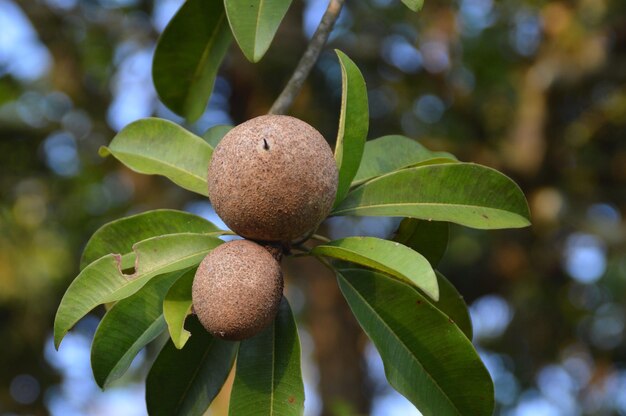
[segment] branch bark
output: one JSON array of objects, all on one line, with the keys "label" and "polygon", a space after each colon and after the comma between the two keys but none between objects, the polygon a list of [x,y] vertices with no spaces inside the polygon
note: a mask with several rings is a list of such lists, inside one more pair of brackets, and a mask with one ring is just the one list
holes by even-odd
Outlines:
[{"label": "branch bark", "polygon": [[329,4],[323,16],[321,21],[304,53],[286,86],[272,106],[269,112],[271,114],[285,114],[291,107],[295,99],[314,65],[317,61],[322,50],[327,41],[329,36],[340,13],[345,0],[330,0]]}]

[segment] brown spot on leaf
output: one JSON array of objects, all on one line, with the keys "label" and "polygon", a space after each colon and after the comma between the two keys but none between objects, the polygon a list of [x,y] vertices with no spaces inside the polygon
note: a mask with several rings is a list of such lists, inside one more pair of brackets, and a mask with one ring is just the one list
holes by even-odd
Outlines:
[{"label": "brown spot on leaf", "polygon": [[288,400],[289,403],[291,404],[295,403],[295,398],[294,396],[290,396]]}]

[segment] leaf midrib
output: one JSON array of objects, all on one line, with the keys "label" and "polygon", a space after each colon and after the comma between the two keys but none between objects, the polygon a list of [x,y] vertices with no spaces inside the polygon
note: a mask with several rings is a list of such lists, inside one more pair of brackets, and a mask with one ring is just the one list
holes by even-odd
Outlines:
[{"label": "leaf midrib", "polygon": [[436,160],[441,160],[446,161],[439,164],[461,163],[450,157],[442,156],[429,155],[429,157],[420,161],[410,163],[396,168],[391,171],[385,172],[380,173],[365,177],[359,177],[358,172],[350,186],[355,187],[362,184],[382,177],[390,174],[409,169],[414,168],[432,165],[432,163],[427,163]]},{"label": "leaf midrib", "polygon": [[[138,154],[139,153],[131,153],[127,151],[115,150],[111,147],[110,149],[114,155],[116,154],[133,157],[145,161],[155,162],[158,164],[166,166],[170,168],[175,171],[190,175],[195,179],[199,180],[204,183],[206,183],[206,179],[190,171],[182,169],[179,167],[163,160]],[[144,170],[142,171],[138,168],[129,167],[130,169],[138,171],[142,173],[148,171]],[[153,173],[157,174],[161,175],[161,173]]]},{"label": "leaf midrib", "polygon": [[256,60],[257,48],[257,44],[259,36],[259,31],[261,22],[261,18],[262,10],[264,6],[264,0],[260,0],[256,18],[255,30],[253,42],[253,55],[252,57],[255,62]]},{"label": "leaf midrib", "polygon": [[195,86],[208,59],[210,52],[217,40],[217,34],[221,29],[223,21],[226,18],[225,13],[221,13],[221,15],[219,19],[216,23],[214,28],[210,35],[210,38],[206,45],[204,49],[192,76],[189,82],[190,88],[186,89],[184,101],[184,108],[187,109],[189,105],[189,101],[192,95],[193,86]]},{"label": "leaf midrib", "polygon": [[175,414],[179,414],[178,413],[184,403],[188,393],[192,385],[203,367],[206,360],[207,360],[207,356],[211,350],[215,342],[215,338],[211,338],[211,339],[209,344],[203,353],[201,358],[200,363],[194,370],[181,396],[175,408],[176,412]]},{"label": "leaf midrib", "polygon": [[[158,317],[156,317],[153,321],[141,334],[126,350],[122,356],[117,360],[115,365],[107,373],[107,375],[104,381],[104,386],[108,386],[111,381],[110,377],[118,368],[122,360],[129,355],[129,352],[137,345],[141,343],[140,341],[143,341],[142,337],[155,327],[160,324],[165,323],[164,318],[162,312]],[[143,345],[147,345],[151,340],[149,340]],[[158,333],[151,339],[155,339]]]},{"label": "leaf midrib", "polygon": [[[428,273],[421,273],[419,277],[414,279],[405,273],[397,269],[393,269],[380,262],[352,250],[337,246],[329,245],[320,245],[313,249],[313,253],[318,249],[324,250],[326,248],[331,248],[353,254],[360,259],[364,259],[363,263],[358,263],[346,257],[331,256],[331,255],[320,253],[323,255],[357,264],[361,264],[375,269],[379,271],[392,276],[396,279],[406,280],[410,285],[424,291],[430,296],[431,289],[427,287],[427,285],[421,282],[428,279]],[[419,253],[413,251],[422,257],[423,266],[424,265],[431,267],[429,262]],[[437,287],[437,282],[436,275],[433,270],[432,279]]]},{"label": "leaf midrib", "polygon": [[379,315],[376,311],[360,293],[349,281],[349,280],[342,276],[342,278],[352,289],[355,294],[362,300],[363,304],[367,306],[379,322],[381,322],[388,332],[392,334],[393,336],[413,360],[424,372],[427,375],[434,385],[442,394],[456,411],[460,415],[462,414],[458,408],[448,395],[444,391],[439,384],[414,355],[408,347],[397,335],[382,318],[379,318]]},{"label": "leaf midrib", "polygon": [[[449,206],[455,207],[487,209],[499,212],[515,215],[527,220],[523,215],[515,212],[502,209],[485,206],[466,204],[448,203],[410,202],[406,203],[401,203],[372,204],[355,206],[332,212],[331,215],[337,215],[343,213],[375,208],[394,206],[418,206],[451,207]],[[492,220],[490,218],[485,220]]]},{"label": "leaf midrib", "polygon": [[[374,268],[384,273],[390,274],[396,278],[401,277],[408,280],[414,284],[413,280],[408,276],[396,269],[393,269],[369,257],[367,257],[357,252],[341,247],[329,245],[321,245],[312,250],[315,252],[321,252],[320,254],[324,256],[346,261],[357,264],[362,264],[366,266]],[[361,259],[361,263],[352,260],[347,256],[343,257],[330,255],[324,250],[326,248],[336,249],[341,252],[353,254],[355,258]]]},{"label": "leaf midrib", "polygon": [[336,145],[336,156],[339,156],[340,160],[338,160],[339,164],[338,168],[341,176],[341,167],[343,166],[344,158],[344,148],[343,150],[345,135],[345,126],[347,115],[348,110],[347,105],[347,93],[349,81],[347,70],[342,60],[340,58],[340,63],[342,75],[342,92],[341,107],[339,125],[338,135]]}]

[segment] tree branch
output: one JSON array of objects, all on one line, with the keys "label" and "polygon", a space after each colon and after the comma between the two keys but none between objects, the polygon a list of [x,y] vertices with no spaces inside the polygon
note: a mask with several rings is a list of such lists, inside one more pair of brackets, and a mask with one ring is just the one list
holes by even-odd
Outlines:
[{"label": "tree branch", "polygon": [[318,59],[322,49],[326,42],[331,32],[343,6],[345,0],[330,0],[329,4],[326,11],[307,48],[286,86],[272,106],[269,112],[271,114],[285,114],[293,104],[295,98],[301,89],[312,68]]}]

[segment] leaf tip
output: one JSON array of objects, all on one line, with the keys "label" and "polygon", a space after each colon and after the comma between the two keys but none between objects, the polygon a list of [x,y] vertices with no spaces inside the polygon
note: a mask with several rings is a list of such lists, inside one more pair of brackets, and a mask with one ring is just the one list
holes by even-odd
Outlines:
[{"label": "leaf tip", "polygon": [[255,48],[251,51],[244,51],[244,54],[248,60],[252,63],[258,63],[264,56],[268,48],[264,48],[259,49]]},{"label": "leaf tip", "polygon": [[181,350],[182,350],[191,336],[191,334],[189,331],[185,331],[185,332],[181,334],[179,339],[176,339],[172,338],[173,343],[176,349]]},{"label": "leaf tip", "polygon": [[104,158],[107,157],[112,154],[112,153],[108,147],[106,146],[101,146],[98,151],[99,156]]},{"label": "leaf tip", "polygon": [[55,323],[54,338],[54,346],[56,351],[58,351],[60,347],[60,345],[63,339],[67,332],[68,331],[61,331],[57,328]]}]

